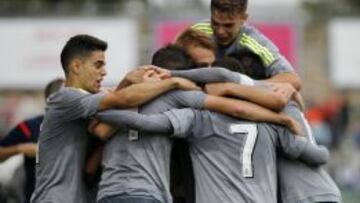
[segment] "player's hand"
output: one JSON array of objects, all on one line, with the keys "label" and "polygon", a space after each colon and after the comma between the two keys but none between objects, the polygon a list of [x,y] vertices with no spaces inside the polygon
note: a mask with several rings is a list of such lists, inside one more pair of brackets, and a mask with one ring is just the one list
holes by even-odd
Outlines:
[{"label": "player's hand", "polygon": [[94,131],[95,127],[101,122],[97,119],[94,119],[90,120],[88,127],[88,132],[92,134],[94,134]]},{"label": "player's hand", "polygon": [[23,154],[27,157],[35,157],[36,155],[37,149],[37,145],[34,143],[25,143],[21,144],[18,144],[17,147],[17,151],[22,154]]},{"label": "player's hand", "polygon": [[176,77],[172,77],[174,78],[170,78],[171,81],[172,79],[175,83],[178,89],[187,90],[200,90],[202,89],[193,82],[184,78]]},{"label": "player's hand", "polygon": [[287,83],[279,83],[269,82],[268,84],[269,86],[272,90],[273,91],[281,96],[285,101],[289,101],[294,94],[295,94],[296,90],[291,84]]},{"label": "player's hand", "polygon": [[171,77],[171,71],[169,71],[169,70],[158,67],[154,69],[155,72],[156,70],[156,72],[161,79],[166,79]]},{"label": "player's hand", "polygon": [[221,96],[225,96],[227,91],[228,87],[227,83],[213,83],[209,84],[206,84],[204,89],[206,93],[210,95]]},{"label": "player's hand", "polygon": [[283,115],[284,117],[284,125],[290,129],[294,134],[296,136],[304,136],[303,130],[301,126],[296,120],[289,116],[285,115]]},{"label": "player's hand", "polygon": [[162,80],[161,76],[154,70],[147,70],[145,74],[143,76],[143,82],[154,82]]},{"label": "player's hand", "polygon": [[143,65],[132,71],[131,71],[126,75],[124,80],[125,80],[131,84],[135,84],[143,82],[144,76],[147,72],[147,71],[154,70],[158,68],[157,66],[149,65]]}]

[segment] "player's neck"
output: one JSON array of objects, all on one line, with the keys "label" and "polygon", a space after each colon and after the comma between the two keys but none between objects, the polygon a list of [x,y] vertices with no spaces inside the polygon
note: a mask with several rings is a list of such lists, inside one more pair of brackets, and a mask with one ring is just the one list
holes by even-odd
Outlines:
[{"label": "player's neck", "polygon": [[66,79],[65,86],[66,87],[70,87],[74,88],[83,89],[83,86],[79,80],[74,77],[70,76]]}]

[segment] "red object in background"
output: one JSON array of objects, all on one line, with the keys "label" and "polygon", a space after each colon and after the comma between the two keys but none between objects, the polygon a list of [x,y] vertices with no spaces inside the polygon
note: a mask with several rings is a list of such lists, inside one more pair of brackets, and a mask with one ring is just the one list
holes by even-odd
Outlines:
[{"label": "red object in background", "polygon": [[166,45],[173,42],[178,33],[182,32],[182,31],[193,24],[193,22],[189,21],[160,21],[162,22],[158,22],[155,26],[155,49],[157,49]]},{"label": "red object in background", "polygon": [[[268,23],[269,24],[261,23],[252,23],[257,28],[267,37],[274,42],[274,43],[279,49],[282,54],[296,67],[297,63],[296,45],[297,35],[296,29],[294,25],[290,24],[286,24]],[[184,30],[191,25],[195,23],[190,21],[172,20],[168,20],[166,21],[160,21],[155,24],[155,32],[154,36],[155,42],[154,46],[155,50],[163,46],[172,42],[175,38],[177,34]]]}]

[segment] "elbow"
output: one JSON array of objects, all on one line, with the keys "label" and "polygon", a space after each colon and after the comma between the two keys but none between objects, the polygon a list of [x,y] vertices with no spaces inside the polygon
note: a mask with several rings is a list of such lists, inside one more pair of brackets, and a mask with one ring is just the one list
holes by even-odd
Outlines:
[{"label": "elbow", "polygon": [[321,153],[322,155],[318,161],[318,165],[323,165],[327,163],[330,159],[330,154],[327,148],[323,146],[319,146],[321,147],[321,151],[322,151]]}]

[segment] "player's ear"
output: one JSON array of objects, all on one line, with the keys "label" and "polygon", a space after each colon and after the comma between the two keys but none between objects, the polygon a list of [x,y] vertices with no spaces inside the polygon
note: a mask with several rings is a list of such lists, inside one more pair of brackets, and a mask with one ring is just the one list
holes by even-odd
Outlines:
[{"label": "player's ear", "polygon": [[73,59],[70,63],[69,68],[69,72],[75,75],[79,75],[81,70],[80,70],[82,65],[82,61],[78,58]]}]

